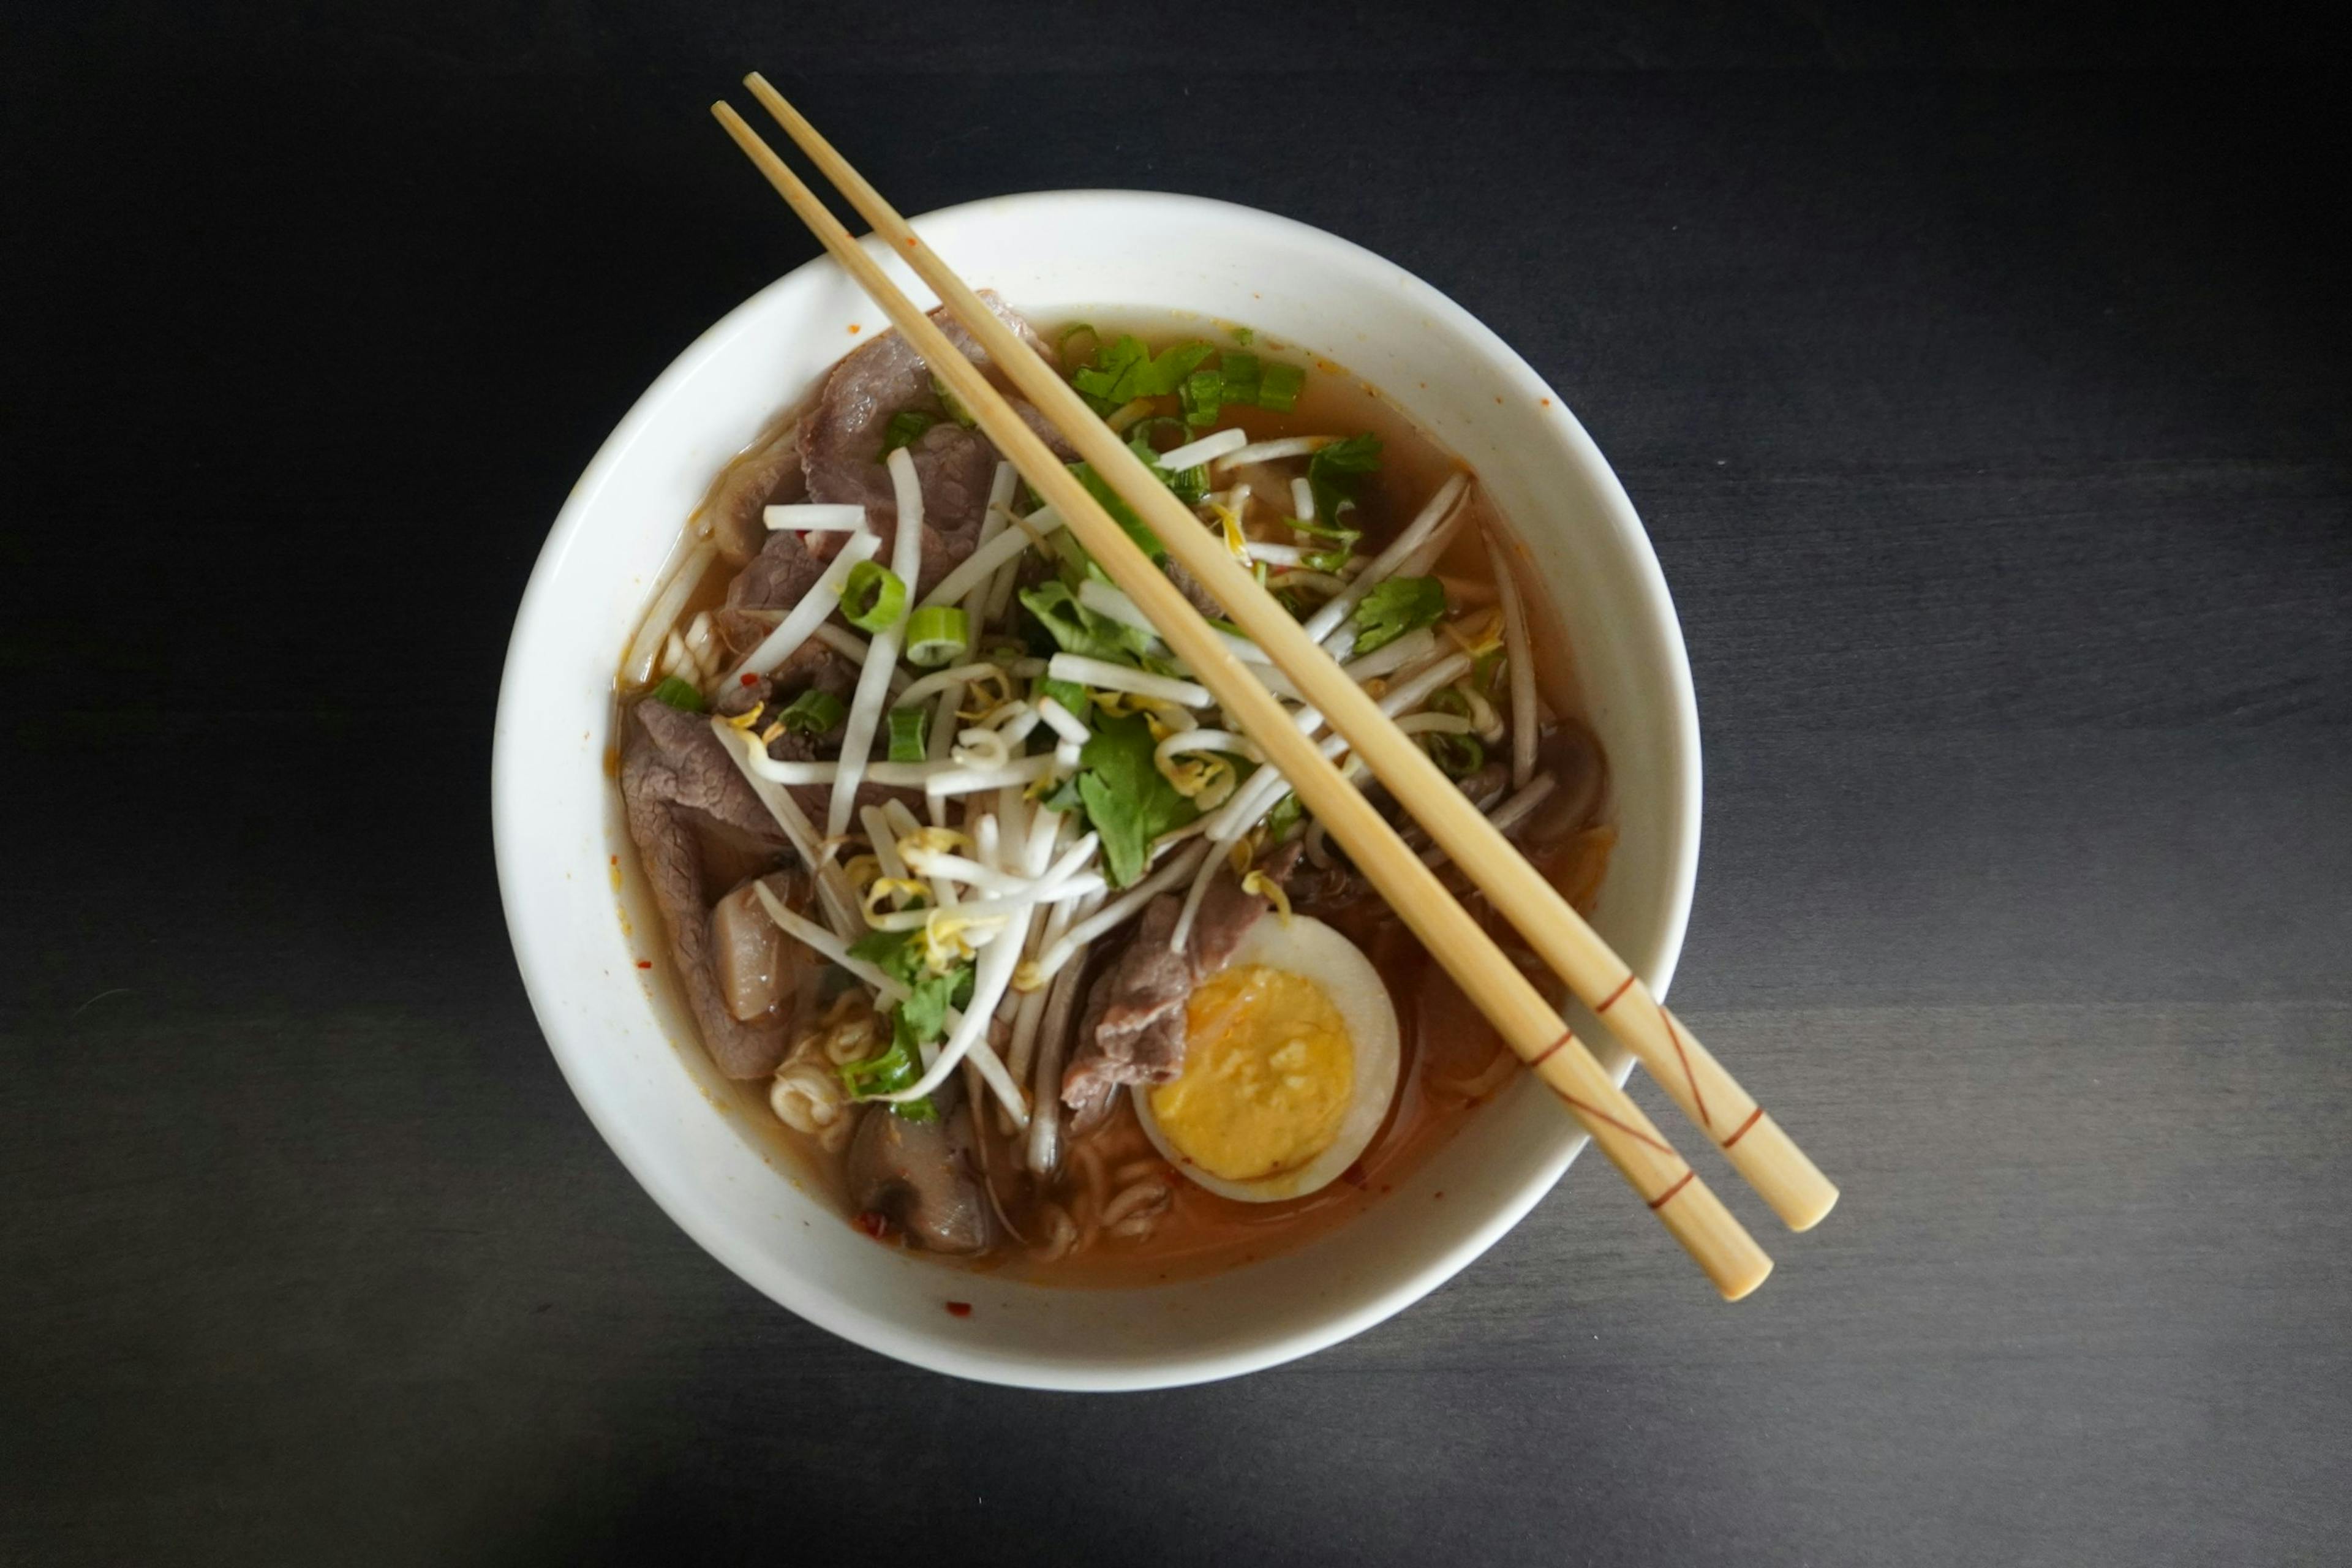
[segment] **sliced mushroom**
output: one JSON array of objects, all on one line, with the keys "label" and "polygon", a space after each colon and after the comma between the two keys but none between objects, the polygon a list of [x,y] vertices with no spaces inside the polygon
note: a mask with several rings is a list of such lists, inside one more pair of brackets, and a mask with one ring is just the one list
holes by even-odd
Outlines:
[{"label": "sliced mushroom", "polygon": [[960,1107],[934,1121],[919,1122],[877,1106],[865,1115],[851,1142],[845,1169],[851,1204],[856,1213],[881,1215],[917,1246],[940,1253],[965,1255],[985,1251],[996,1241],[996,1223],[976,1168],[968,1108]]}]

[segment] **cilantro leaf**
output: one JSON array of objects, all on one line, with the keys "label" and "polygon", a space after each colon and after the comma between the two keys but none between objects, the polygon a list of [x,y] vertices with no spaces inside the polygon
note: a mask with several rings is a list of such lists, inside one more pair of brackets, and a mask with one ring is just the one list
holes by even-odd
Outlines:
[{"label": "cilantro leaf", "polygon": [[[894,1026],[893,1043],[874,1057],[842,1065],[837,1070],[845,1091],[854,1100],[866,1100],[908,1089],[919,1080],[922,1071],[919,1051],[906,1036],[903,1022]],[[892,1112],[909,1121],[928,1122],[937,1120],[939,1110],[929,1097],[890,1106]]]},{"label": "cilantro leaf", "polygon": [[1341,511],[1355,504],[1356,493],[1363,477],[1378,469],[1381,444],[1377,437],[1367,433],[1323,447],[1310,458],[1307,477],[1318,520],[1334,523]]},{"label": "cilantro leaf", "polygon": [[1140,646],[1149,646],[1149,634],[1085,609],[1066,584],[1056,579],[1019,593],[1020,601],[1050,635],[1062,651],[1132,666]]},{"label": "cilantro leaf", "polygon": [[901,932],[872,931],[848,948],[851,956],[871,963],[897,981],[911,986],[923,966],[919,932]]},{"label": "cilantro leaf", "polygon": [[968,994],[973,968],[967,963],[945,974],[923,973],[910,984],[910,996],[898,1006],[897,1027],[905,1031],[911,1043],[918,1046],[942,1038],[946,1031],[946,1015],[960,986]]},{"label": "cilantro leaf", "polygon": [[1087,462],[1080,461],[1068,465],[1071,472],[1149,557],[1156,563],[1165,558],[1165,546],[1111,486],[1097,473]]},{"label": "cilantro leaf", "polygon": [[1351,619],[1359,634],[1354,647],[1359,654],[1377,649],[1408,632],[1434,623],[1445,614],[1446,605],[1443,584],[1433,576],[1391,578],[1375,586],[1359,604]]},{"label": "cilantro leaf", "polygon": [[1100,837],[1106,869],[1112,886],[1129,886],[1145,872],[1150,843],[1161,834],[1192,822],[1200,815],[1192,801],[1178,793],[1154,764],[1155,743],[1148,721],[1139,713],[1102,720],[1082,752],[1077,787],[1089,820]]},{"label": "cilantro leaf", "polygon": [[1094,363],[1071,373],[1071,384],[1098,405],[1098,411],[1107,412],[1136,398],[1173,395],[1202,362],[1216,352],[1213,345],[1198,340],[1174,344],[1154,358],[1140,339],[1124,333],[1113,342],[1098,347]]}]

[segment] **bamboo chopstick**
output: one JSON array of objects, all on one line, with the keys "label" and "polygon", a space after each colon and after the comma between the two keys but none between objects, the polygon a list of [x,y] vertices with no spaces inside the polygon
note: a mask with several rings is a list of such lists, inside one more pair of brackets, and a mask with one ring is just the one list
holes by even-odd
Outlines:
[{"label": "bamboo chopstick", "polygon": [[1028,397],[1146,521],[1177,559],[1220,603],[1579,997],[1610,1027],[1791,1229],[1809,1230],[1834,1206],[1839,1192],[1776,1122],[1482,814],[1251,578],[1055,372],[1009,331],[855,168],[756,71],[745,84],[896,254],[901,254]]},{"label": "bamboo chopstick", "polygon": [[1465,910],[1199,616],[1177,589],[1013,411],[984,376],[889,279],[853,237],[730,105],[713,104],[714,116],[838,262],[878,304],[1036,493],[1048,503],[1254,739],[1426,947],[1486,1015],[1510,1046],[1565,1100],[1604,1153],[1728,1300],[1747,1296],[1770,1273],[1770,1259]]}]

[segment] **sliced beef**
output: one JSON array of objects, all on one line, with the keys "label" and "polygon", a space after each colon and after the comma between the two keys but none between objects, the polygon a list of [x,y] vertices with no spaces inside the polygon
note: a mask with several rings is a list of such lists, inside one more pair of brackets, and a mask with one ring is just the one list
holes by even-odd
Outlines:
[{"label": "sliced beef", "polygon": [[729,562],[740,564],[761,553],[763,540],[770,537],[763,520],[764,506],[802,501],[808,494],[803,469],[798,423],[788,421],[769,429],[725,468],[707,495],[703,507],[710,521],[712,540]]},{"label": "sliced beef", "polygon": [[1370,882],[1344,860],[1335,858],[1328,867],[1318,868],[1305,858],[1301,844],[1295,840],[1273,851],[1265,863],[1265,869],[1285,890],[1294,909],[1309,913],[1358,900],[1371,894]]},{"label": "sliced beef", "polygon": [[775,826],[699,716],[681,713],[648,699],[627,715],[621,778],[628,826],[670,939],[671,956],[706,1047],[721,1072],[733,1079],[759,1078],[773,1071],[787,1049],[786,1023],[780,1016],[746,1022],[735,1016],[719,978],[699,834],[716,831],[782,848]]},{"label": "sliced beef", "polygon": [[[919,596],[974,549],[999,454],[984,437],[948,418],[927,364],[906,338],[892,331],[840,361],[800,429],[800,451],[810,497],[816,501],[862,504],[885,542],[882,558],[888,559],[897,521],[895,492],[881,452],[892,416],[912,410],[940,419],[909,447],[924,499],[925,536]],[[942,309],[930,318],[967,358],[986,369],[991,362],[979,343]],[[992,309],[1053,363],[1054,354],[1027,323],[992,295],[983,293]],[[814,552],[827,559],[840,548],[843,535],[821,534],[810,542]],[[1016,397],[1015,410],[1044,435],[1042,416]],[[1048,443],[1066,454],[1066,444],[1054,435]]]},{"label": "sliced beef", "polygon": [[1170,942],[1181,910],[1181,897],[1164,894],[1147,906],[1129,944],[1094,983],[1079,1028],[1074,1058],[1063,1079],[1063,1100],[1073,1111],[1073,1132],[1084,1132],[1107,1114],[1121,1084],[1162,1084],[1181,1076],[1184,1060],[1187,1003],[1200,984],[1226,966],[1243,938],[1269,906],[1265,899],[1244,891],[1231,874],[1220,874],[1206,893],[1183,952],[1171,952]]},{"label": "sliced beef", "polygon": [[774,628],[776,616],[746,615],[748,611],[786,612],[800,603],[824,571],[826,563],[810,552],[800,534],[786,529],[766,534],[765,542],[729,585],[723,607],[714,616],[717,631],[737,658],[751,651]]},{"label": "sliced beef", "polygon": [[641,808],[667,807],[691,813],[709,823],[765,843],[782,843],[779,829],[701,715],[682,712],[647,699],[637,703],[625,721],[622,790],[634,820]]},{"label": "sliced beef", "polygon": [[1487,763],[1458,781],[1460,790],[1483,810],[1489,811],[1508,793],[1511,769],[1508,761],[1498,759]]},{"label": "sliced beef", "polygon": [[[1353,867],[1334,843],[1330,866],[1317,867],[1304,858],[1302,843],[1295,839],[1269,854],[1262,867],[1282,887],[1295,910],[1318,915],[1380,897],[1368,878]],[[1463,792],[1487,811],[1508,793],[1510,768],[1507,762],[1490,762],[1458,782]],[[1366,781],[1362,792],[1385,816],[1398,816],[1391,795],[1375,781]],[[1424,849],[1431,842],[1425,831],[1409,819],[1398,823],[1401,837],[1415,850]],[[1516,842],[1528,835],[1540,818],[1530,816],[1505,830],[1505,837]]]},{"label": "sliced beef", "polygon": [[1226,614],[1224,608],[1208,591],[1205,587],[1171,556],[1161,563],[1165,574],[1193,607],[1206,616],[1222,619]]},{"label": "sliced beef", "polygon": [[866,1110],[852,1138],[845,1166],[850,1203],[857,1215],[878,1215],[925,1250],[964,1256],[987,1250],[996,1240],[997,1224],[978,1168],[968,1106],[949,1109],[951,1089],[934,1098],[942,1114],[932,1121],[914,1121],[878,1106]]}]

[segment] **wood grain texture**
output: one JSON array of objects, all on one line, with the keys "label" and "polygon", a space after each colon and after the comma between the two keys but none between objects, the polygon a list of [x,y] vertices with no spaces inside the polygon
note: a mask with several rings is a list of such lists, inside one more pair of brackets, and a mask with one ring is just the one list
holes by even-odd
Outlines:
[{"label": "wood grain texture", "polygon": [[[12,285],[0,572],[8,900],[0,903],[0,1562],[638,1562],[656,1553],[1033,1561],[1087,1544],[1138,1562],[2278,1564],[2340,1556],[2352,1426],[2352,321],[2343,247],[2317,219],[2346,172],[2332,95],[2283,70],[2243,76],[2001,75],[1979,68],[2263,62],[2284,37],[2261,19],[1816,7],[1243,14],[1265,47],[1213,84],[1169,62],[1228,13],[1134,14],[1115,36],[1048,5],[988,26],[928,2],[867,13],[729,6],[185,13],[135,2],[11,19],[0,63],[0,274]],[[1129,184],[1275,207],[1384,252],[1463,300],[1559,385],[1619,468],[1656,542],[1690,641],[1708,752],[1700,897],[1674,1004],[1847,1189],[1749,1303],[1715,1306],[1643,1215],[1583,1168],[1472,1270],[1400,1319],[1315,1359],[1237,1384],[1118,1400],[1031,1395],[953,1384],[855,1351],[768,1305],[693,1247],[629,1182],[564,1090],[520,994],[496,902],[485,807],[491,702],[513,602],[564,489],[640,388],[703,325],[809,252],[709,129],[702,106],[749,65],[764,66],[910,212],[1010,188]],[[923,80],[921,123],[867,112],[907,73]]]}]

